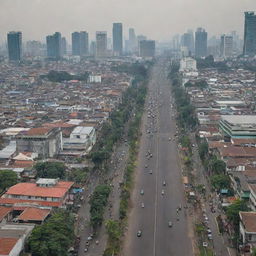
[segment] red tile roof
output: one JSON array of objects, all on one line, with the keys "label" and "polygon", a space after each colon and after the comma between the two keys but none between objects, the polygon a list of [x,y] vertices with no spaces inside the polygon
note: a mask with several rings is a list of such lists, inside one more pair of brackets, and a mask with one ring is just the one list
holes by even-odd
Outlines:
[{"label": "red tile roof", "polygon": [[46,135],[54,128],[46,127],[40,127],[36,128],[31,128],[30,130],[21,132],[20,134],[31,136],[36,135]]},{"label": "red tile roof", "polygon": [[255,233],[256,231],[256,212],[239,212],[240,216],[241,219],[245,227],[246,232],[250,232]]},{"label": "red tile roof", "polygon": [[17,242],[18,240],[18,238],[10,238],[0,237],[0,255],[6,256],[4,255],[8,256],[11,251]]},{"label": "red tile roof", "polygon": [[8,207],[0,206],[0,223],[6,215],[12,211],[12,207]]},{"label": "red tile roof", "polygon": [[50,214],[50,210],[48,209],[42,209],[30,207],[28,207],[19,215],[18,220],[27,221],[44,221],[46,217]]},{"label": "red tile roof", "polygon": [[[15,203],[16,204],[23,204],[21,203],[27,204],[43,206],[56,207],[60,207],[63,203],[63,201],[55,202],[46,201],[34,200],[28,200],[12,198],[2,198],[4,197],[0,198],[0,205],[14,205],[15,209],[16,209]],[[23,207],[18,207],[19,209],[23,209]]]},{"label": "red tile roof", "polygon": [[34,183],[19,183],[9,188],[7,192],[5,193],[8,195],[19,195],[44,197],[48,197],[61,198],[64,196],[74,183],[75,182],[59,181],[55,186],[51,187],[41,187]]}]

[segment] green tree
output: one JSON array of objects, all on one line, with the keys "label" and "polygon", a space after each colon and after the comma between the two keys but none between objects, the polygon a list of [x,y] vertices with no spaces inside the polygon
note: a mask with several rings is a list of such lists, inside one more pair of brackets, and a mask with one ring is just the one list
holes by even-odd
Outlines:
[{"label": "green tree", "polygon": [[38,162],[35,166],[35,168],[37,172],[37,177],[44,178],[64,178],[65,174],[65,167],[64,163],[58,162]]},{"label": "green tree", "polygon": [[216,189],[218,190],[222,189],[226,189],[230,188],[231,182],[229,176],[224,174],[217,174],[219,175],[214,175],[210,178],[212,186]]},{"label": "green tree", "polygon": [[205,159],[208,154],[208,143],[206,142],[202,142],[204,143],[200,143],[199,148],[199,155],[201,159],[201,160],[205,160]]},{"label": "green tree", "polygon": [[121,236],[121,232],[119,222],[114,220],[108,220],[106,223],[106,229],[110,240],[113,241],[119,240]]},{"label": "green tree", "polygon": [[247,211],[248,209],[247,205],[245,200],[241,200],[239,199],[237,200],[229,206],[227,208],[226,213],[228,220],[232,223],[234,227],[236,232],[238,232],[239,228],[239,212],[242,211]]},{"label": "green tree", "polygon": [[90,203],[90,221],[93,228],[95,229],[102,224],[104,211],[105,207],[107,204],[108,197],[111,190],[110,186],[108,185],[98,185],[95,189],[89,203]]},{"label": "green tree", "polygon": [[67,251],[73,242],[74,236],[74,222],[73,218],[70,213],[64,210],[58,210],[43,224],[34,228],[29,238],[28,243],[31,252],[33,256],[64,256],[68,255]]},{"label": "green tree", "polygon": [[17,182],[17,175],[14,171],[10,170],[0,170],[0,190],[3,191],[8,188],[16,184]]},{"label": "green tree", "polygon": [[222,160],[216,159],[218,158],[214,158],[210,161],[209,165],[211,166],[209,166],[211,171],[216,174],[220,174],[225,173],[226,169],[226,165],[224,161]]}]

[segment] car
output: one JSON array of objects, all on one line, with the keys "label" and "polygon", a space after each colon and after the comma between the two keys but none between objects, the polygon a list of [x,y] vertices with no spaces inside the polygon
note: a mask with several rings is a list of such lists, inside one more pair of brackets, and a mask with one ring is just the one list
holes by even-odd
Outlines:
[{"label": "car", "polygon": [[169,138],[169,142],[171,140],[170,136]]},{"label": "car", "polygon": [[141,207],[144,208],[145,207],[144,203],[141,203]]},{"label": "car", "polygon": [[144,195],[144,191],[145,190],[141,189],[140,194],[143,195]]},{"label": "car", "polygon": [[168,223],[168,227],[172,227],[172,222],[170,220]]},{"label": "car", "polygon": [[151,169],[149,172],[149,174],[152,174],[153,173]]},{"label": "car", "polygon": [[208,247],[208,243],[207,242],[203,242],[203,247]]},{"label": "car", "polygon": [[161,192],[161,193],[163,196],[165,192],[164,191],[163,189]]},{"label": "car", "polygon": [[163,182],[163,186],[166,186],[166,182],[164,180]]},{"label": "car", "polygon": [[92,236],[88,236],[87,240],[89,241],[92,240]]},{"label": "car", "polygon": [[142,232],[143,231],[139,230],[137,232],[137,237],[141,237],[142,236]]},{"label": "car", "polygon": [[208,239],[210,240],[214,239],[212,237],[212,234],[208,234]]},{"label": "car", "polygon": [[208,228],[207,231],[208,234],[211,234],[212,232],[210,228]]},{"label": "car", "polygon": [[145,168],[148,168],[148,165],[145,165]]}]

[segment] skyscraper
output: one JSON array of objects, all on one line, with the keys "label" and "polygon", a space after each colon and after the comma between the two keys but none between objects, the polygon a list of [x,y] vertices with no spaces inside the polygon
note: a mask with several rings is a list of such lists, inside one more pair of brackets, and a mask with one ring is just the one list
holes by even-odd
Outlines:
[{"label": "skyscraper", "polygon": [[189,30],[188,31],[188,32],[183,34],[182,39],[182,44],[185,48],[186,47],[190,54],[191,56],[194,52],[194,40],[193,31]]},{"label": "skyscraper", "polygon": [[47,48],[47,56],[50,58],[56,59],[56,60],[60,59],[61,55],[61,34],[60,32],[56,32],[52,35],[48,35],[46,38]]},{"label": "skyscraper", "polygon": [[113,23],[113,28],[112,32],[113,38],[113,49],[114,55],[122,55],[123,47],[123,36],[122,27],[122,23]]},{"label": "skyscraper", "polygon": [[196,32],[195,33],[195,56],[198,57],[206,57],[207,55],[207,32],[202,28],[198,28]]},{"label": "skyscraper", "polygon": [[155,55],[155,41],[151,40],[141,40],[139,43],[139,53],[140,57],[154,57]]},{"label": "skyscraper", "polygon": [[256,14],[255,16],[254,12],[245,12],[244,34],[244,41],[243,54],[245,55],[252,56],[256,55]]},{"label": "skyscraper", "polygon": [[220,55],[223,57],[231,57],[233,53],[233,37],[231,36],[225,35],[225,34],[221,36],[220,51]]},{"label": "skyscraper", "polygon": [[129,28],[129,50],[132,52],[136,51],[137,45],[136,41],[136,37],[135,30],[133,28]]},{"label": "skyscraper", "polygon": [[80,55],[83,56],[88,56],[89,54],[89,37],[87,32],[85,31],[81,31],[80,34]]},{"label": "skyscraper", "polygon": [[72,35],[72,55],[75,55],[80,56],[80,33],[78,32],[73,32]]},{"label": "skyscraper", "polygon": [[67,44],[66,39],[67,38],[63,37],[61,39],[61,54],[62,56],[67,54]]},{"label": "skyscraper", "polygon": [[8,50],[9,60],[12,61],[17,61],[21,60],[22,50],[22,33],[20,32],[9,32],[7,35]]},{"label": "skyscraper", "polygon": [[96,34],[96,57],[106,57],[107,55],[107,32],[103,31],[97,31]]}]

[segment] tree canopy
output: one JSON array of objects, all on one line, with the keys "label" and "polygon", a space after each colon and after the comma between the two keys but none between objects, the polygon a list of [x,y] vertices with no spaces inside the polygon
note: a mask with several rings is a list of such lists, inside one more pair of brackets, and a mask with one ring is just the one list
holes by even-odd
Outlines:
[{"label": "tree canopy", "polygon": [[111,190],[110,186],[108,185],[98,185],[95,189],[89,203],[90,203],[91,207],[90,208],[90,219],[92,227],[95,229],[102,224],[104,211],[105,207],[107,203],[108,197]]},{"label": "tree canopy", "polygon": [[65,174],[65,167],[64,163],[58,162],[38,162],[37,164],[36,162],[35,168],[37,172],[37,177],[42,178],[64,178]]},{"label": "tree canopy", "polygon": [[3,191],[8,188],[16,184],[17,182],[17,175],[14,171],[10,170],[0,170],[0,191]]},{"label": "tree canopy", "polygon": [[211,179],[211,183],[214,188],[218,190],[222,189],[226,189],[230,188],[231,182],[229,176],[224,174],[217,174],[219,175],[215,175],[211,176],[210,181]]},{"label": "tree canopy", "polygon": [[235,230],[238,230],[239,226],[239,211],[247,211],[248,209],[247,205],[245,200],[241,200],[239,199],[237,200],[229,206],[227,207],[226,214],[228,218],[228,219],[234,226]]},{"label": "tree canopy", "polygon": [[216,158],[214,158],[210,160],[210,162],[209,166],[211,171],[216,174],[221,174],[225,173],[226,169],[226,165],[224,161]]},{"label": "tree canopy", "polygon": [[43,224],[34,228],[29,238],[28,243],[30,250],[33,256],[64,256],[68,255],[68,248],[72,245],[74,237],[74,222],[71,214],[63,210],[59,210],[55,213]]}]

